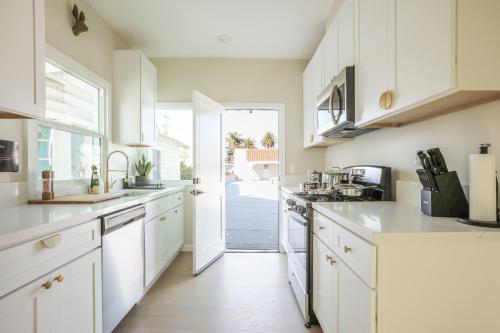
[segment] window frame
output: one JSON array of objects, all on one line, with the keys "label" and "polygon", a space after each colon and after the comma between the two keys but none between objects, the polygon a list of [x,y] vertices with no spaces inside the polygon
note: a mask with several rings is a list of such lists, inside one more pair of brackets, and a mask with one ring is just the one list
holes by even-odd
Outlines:
[{"label": "window frame", "polygon": [[[155,118],[156,116],[156,111],[160,109],[165,110],[165,109],[169,110],[190,110],[194,118],[194,114],[193,105],[191,102],[157,102],[155,105]],[[193,179],[187,180],[172,180],[162,179],[160,180],[168,185],[177,186],[186,186],[193,185]],[[192,154],[194,154],[194,142],[192,148]],[[194,130],[194,120],[193,122],[193,132]]]},{"label": "window frame", "polygon": [[[28,145],[28,178],[30,185],[30,196],[35,197],[41,190],[41,182],[36,174],[39,154],[38,149],[38,127],[43,126],[100,139],[101,145],[101,167],[99,171],[101,180],[104,174],[103,171],[106,158],[108,151],[109,138],[111,133],[110,125],[110,121],[112,94],[112,87],[111,83],[102,77],[75,60],[48,44],[46,44],[46,51],[45,60],[80,79],[96,87],[99,91],[99,130],[95,131],[76,126],[66,124],[45,118],[28,120],[25,129],[27,133]],[[69,193],[73,193],[76,187],[84,187],[89,184],[90,178],[88,179],[74,179],[58,180],[54,181],[58,195],[63,195]]]}]

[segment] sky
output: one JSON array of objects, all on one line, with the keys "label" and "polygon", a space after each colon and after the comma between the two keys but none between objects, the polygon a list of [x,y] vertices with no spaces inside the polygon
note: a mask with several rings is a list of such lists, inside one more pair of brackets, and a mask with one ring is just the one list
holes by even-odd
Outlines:
[{"label": "sky", "polygon": [[[224,116],[224,133],[235,131],[241,134],[244,138],[249,137],[255,140],[257,147],[261,147],[260,142],[266,132],[271,131],[278,139],[279,118],[278,111],[270,110],[254,110],[251,112],[248,110],[227,110]],[[167,121],[167,131],[169,136],[192,147],[193,143],[193,132],[192,134],[193,123],[192,110],[186,109],[171,109],[167,110],[161,109],[157,109],[157,118],[158,122]],[[168,116],[167,120],[164,116]]]},{"label": "sky", "polygon": [[279,120],[278,111],[272,110],[253,110],[251,114],[248,110],[229,110],[225,112],[224,121],[224,133],[235,131],[241,134],[244,138],[249,137],[255,140],[257,147],[260,148],[261,146],[260,142],[266,132],[271,131],[278,139]]}]

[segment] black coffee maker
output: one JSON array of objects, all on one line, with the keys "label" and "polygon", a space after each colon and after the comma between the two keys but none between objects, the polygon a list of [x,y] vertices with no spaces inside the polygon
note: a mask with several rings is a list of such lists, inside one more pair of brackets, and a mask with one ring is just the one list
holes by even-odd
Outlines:
[{"label": "black coffee maker", "polygon": [[18,143],[14,141],[0,140],[0,172],[19,172],[19,148]]}]

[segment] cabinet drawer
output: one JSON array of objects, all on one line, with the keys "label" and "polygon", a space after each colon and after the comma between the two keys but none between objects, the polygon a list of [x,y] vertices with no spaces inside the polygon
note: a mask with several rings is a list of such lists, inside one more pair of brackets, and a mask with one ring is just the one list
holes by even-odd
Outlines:
[{"label": "cabinet drawer", "polygon": [[173,195],[173,206],[175,207],[179,206],[183,204],[183,192],[178,192]]},{"label": "cabinet drawer", "polygon": [[314,234],[326,244],[330,249],[334,250],[334,223],[330,220],[324,216],[320,214],[315,211],[313,219],[313,230]]},{"label": "cabinet drawer", "polygon": [[374,288],[376,279],[375,278],[376,250],[375,246],[363,240],[357,236],[343,228],[337,225],[336,224],[334,232],[334,250],[339,257],[366,283],[371,287]]},{"label": "cabinet drawer", "polygon": [[101,235],[100,220],[94,220],[94,221],[31,241],[6,250],[0,251],[0,297],[14,290],[48,272],[100,246],[101,244]]},{"label": "cabinet drawer", "polygon": [[173,208],[174,204],[173,195],[171,194],[149,202],[145,204],[146,208],[146,220],[149,220]]}]

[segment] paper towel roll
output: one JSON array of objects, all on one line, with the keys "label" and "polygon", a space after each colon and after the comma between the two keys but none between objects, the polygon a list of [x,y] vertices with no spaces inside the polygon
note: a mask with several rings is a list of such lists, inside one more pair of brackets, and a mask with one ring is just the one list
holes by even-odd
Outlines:
[{"label": "paper towel roll", "polygon": [[473,154],[469,156],[470,172],[469,202],[470,210],[470,219],[481,221],[497,221],[497,201],[496,178],[496,160],[494,154]]}]

